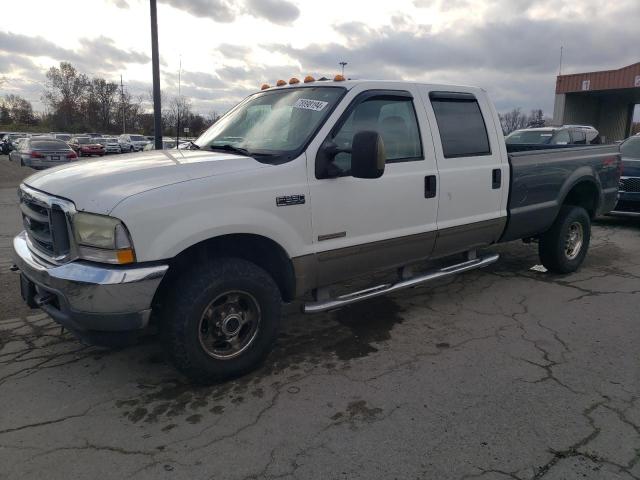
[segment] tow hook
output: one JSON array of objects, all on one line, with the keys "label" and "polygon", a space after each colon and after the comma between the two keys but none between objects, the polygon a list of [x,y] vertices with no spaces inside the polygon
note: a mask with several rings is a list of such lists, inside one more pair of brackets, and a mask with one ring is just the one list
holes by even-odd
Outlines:
[{"label": "tow hook", "polygon": [[46,295],[42,297],[37,297],[35,300],[36,305],[39,307],[46,305],[50,303],[55,299],[55,295],[49,294]]},{"label": "tow hook", "polygon": [[13,264],[10,268],[9,266],[9,270],[13,272],[19,271],[19,267],[17,265]]}]

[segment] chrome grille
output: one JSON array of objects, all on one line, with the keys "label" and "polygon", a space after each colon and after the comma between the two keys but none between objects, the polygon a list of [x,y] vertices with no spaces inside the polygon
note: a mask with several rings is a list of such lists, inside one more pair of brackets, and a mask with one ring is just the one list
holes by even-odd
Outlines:
[{"label": "chrome grille", "polygon": [[29,241],[29,245],[34,252],[47,260],[57,263],[61,263],[70,258],[71,249],[70,232],[66,214],[70,212],[70,202],[50,196],[22,185],[19,190],[20,206],[24,227]]},{"label": "chrome grille", "polygon": [[624,177],[620,179],[619,187],[620,191],[627,192],[640,193],[640,177]]}]

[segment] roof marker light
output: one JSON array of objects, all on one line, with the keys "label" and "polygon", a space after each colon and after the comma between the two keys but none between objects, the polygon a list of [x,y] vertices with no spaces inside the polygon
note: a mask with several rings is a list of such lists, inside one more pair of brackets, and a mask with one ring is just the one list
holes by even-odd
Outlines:
[{"label": "roof marker light", "polygon": [[342,75],[339,74],[334,77],[334,81],[338,82],[339,81],[345,81],[345,77]]},{"label": "roof marker light", "polygon": [[262,83],[261,90],[265,90],[271,87],[270,86],[270,85],[265,83],[263,85]]},{"label": "roof marker light", "polygon": [[313,76],[307,75],[304,79],[304,83],[308,83],[316,81],[315,80],[315,78]]},{"label": "roof marker light", "polygon": [[299,79],[295,77],[293,77],[289,80],[289,84],[292,85],[300,83]]},{"label": "roof marker light", "polygon": [[278,87],[286,85],[287,83],[286,81],[281,79],[277,81],[276,86],[278,86]]}]

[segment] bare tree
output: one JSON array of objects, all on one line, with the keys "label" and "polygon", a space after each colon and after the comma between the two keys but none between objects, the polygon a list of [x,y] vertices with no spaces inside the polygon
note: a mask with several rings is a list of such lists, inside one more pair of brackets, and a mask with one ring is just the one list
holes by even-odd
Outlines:
[{"label": "bare tree", "polygon": [[3,107],[7,111],[3,112],[4,120],[9,119],[11,123],[20,124],[33,124],[36,120],[31,103],[23,97],[14,94],[5,95],[3,102]]},{"label": "bare tree", "polygon": [[81,108],[86,92],[89,81],[86,75],[79,73],[69,62],[61,62],[59,67],[51,67],[47,74],[47,85],[42,96],[43,102],[50,107],[57,124],[63,127],[67,128],[77,121],[81,119]]},{"label": "bare tree", "polygon": [[528,119],[527,116],[522,113],[520,108],[518,107],[504,114],[499,114],[499,117],[503,132],[506,135],[516,130],[524,128],[527,126]]}]

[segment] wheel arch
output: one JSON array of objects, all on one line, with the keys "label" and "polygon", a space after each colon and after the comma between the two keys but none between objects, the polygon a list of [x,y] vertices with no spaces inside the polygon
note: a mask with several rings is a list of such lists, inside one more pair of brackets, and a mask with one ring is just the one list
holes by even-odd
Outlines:
[{"label": "wheel arch", "polygon": [[584,176],[572,182],[565,191],[559,206],[568,205],[579,206],[585,208],[589,214],[590,218],[594,218],[597,212],[601,202],[601,187],[593,176]]},{"label": "wheel arch", "polygon": [[287,302],[293,300],[296,295],[296,278],[293,262],[283,247],[272,239],[258,234],[240,233],[242,234],[226,234],[204,240],[190,246],[182,251],[170,261],[169,269],[154,296],[154,305],[161,303],[165,291],[172,286],[181,275],[187,272],[194,262],[203,263],[222,257],[230,257],[241,258],[254,263],[265,270],[275,281],[281,293],[282,299]]}]

